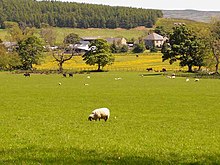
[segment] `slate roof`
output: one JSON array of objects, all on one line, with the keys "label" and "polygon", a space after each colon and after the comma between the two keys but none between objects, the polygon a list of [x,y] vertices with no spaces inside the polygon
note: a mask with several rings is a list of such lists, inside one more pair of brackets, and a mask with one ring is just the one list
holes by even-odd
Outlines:
[{"label": "slate roof", "polygon": [[109,43],[113,44],[115,42],[120,42],[122,38],[106,38],[106,41]]},{"label": "slate roof", "polygon": [[147,40],[159,41],[163,40],[163,36],[160,35],[156,33],[153,33],[149,35],[144,39]]}]

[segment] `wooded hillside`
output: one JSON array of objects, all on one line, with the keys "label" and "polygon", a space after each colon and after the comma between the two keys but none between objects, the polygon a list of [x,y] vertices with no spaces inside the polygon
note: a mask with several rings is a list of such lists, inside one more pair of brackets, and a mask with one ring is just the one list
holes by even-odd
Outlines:
[{"label": "wooded hillside", "polygon": [[71,2],[45,1],[27,0],[0,0],[0,27],[4,28],[3,21],[14,21],[26,26],[33,26],[39,28],[43,22],[52,26],[62,27],[83,28],[127,28],[127,29],[139,26],[151,27],[156,23],[157,18],[162,17],[162,11],[158,10],[145,9],[141,9],[125,7],[114,7],[102,5],[86,4]]}]

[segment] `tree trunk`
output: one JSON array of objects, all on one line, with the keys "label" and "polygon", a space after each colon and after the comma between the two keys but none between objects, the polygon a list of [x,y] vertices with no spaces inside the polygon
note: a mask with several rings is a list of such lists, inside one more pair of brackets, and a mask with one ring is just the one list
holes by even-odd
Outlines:
[{"label": "tree trunk", "polygon": [[63,62],[59,62],[58,66],[59,64],[59,71],[58,69],[59,73],[63,73]]},{"label": "tree trunk", "polygon": [[98,71],[101,71],[101,64],[98,64]]},{"label": "tree trunk", "polygon": [[192,66],[190,65],[188,65],[188,72],[192,72]]},{"label": "tree trunk", "polygon": [[215,73],[220,73],[218,72],[219,68],[219,58],[216,54],[215,56],[216,60],[215,71]]}]

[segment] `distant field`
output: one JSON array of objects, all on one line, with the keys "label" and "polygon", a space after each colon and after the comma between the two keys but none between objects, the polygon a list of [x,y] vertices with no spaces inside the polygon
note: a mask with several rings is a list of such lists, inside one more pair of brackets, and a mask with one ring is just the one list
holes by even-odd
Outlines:
[{"label": "distant field", "polygon": [[[119,37],[123,37],[127,39],[133,39],[131,38],[137,39],[142,36],[147,36],[148,33],[150,29],[139,27],[140,28],[130,29],[131,30],[123,29],[86,29],[68,28],[54,28],[54,29],[56,33],[56,42],[59,43],[63,42],[64,37],[71,33],[75,33],[79,35],[81,37],[98,37],[98,36],[102,38]],[[0,33],[0,38],[3,40],[7,40],[5,37],[7,33],[6,34],[6,30],[2,30],[1,28]],[[39,30],[40,29],[36,30],[39,31]]]},{"label": "distant field", "polygon": [[[220,164],[220,154],[219,150],[220,142],[220,117],[219,105],[220,89],[219,80],[202,79],[198,82],[194,82],[192,78],[188,83],[184,78],[169,79],[163,76],[158,76],[150,75],[143,77],[139,75],[146,72],[115,72],[91,73],[89,80],[86,74],[77,74],[72,78],[64,78],[60,75],[32,75],[29,79],[20,74],[15,74],[0,72],[0,95],[1,99],[0,110],[0,164],[119,164],[136,164],[140,165],[153,164]],[[92,110],[99,107],[107,107],[111,110],[110,121],[90,122],[86,119]],[[123,79],[115,81],[115,77],[120,77]],[[57,85],[60,81],[63,85]],[[87,82],[88,86],[84,85]]]},{"label": "distant field", "polygon": [[156,26],[163,26],[165,30],[169,31],[169,32],[171,31],[173,26],[174,26],[174,23],[185,23],[188,27],[192,28],[195,32],[199,31],[197,32],[201,31],[202,28],[203,30],[208,28],[209,24],[207,23],[202,22],[198,22],[194,21],[181,19],[169,18],[161,18],[156,22]]},{"label": "distant field", "polygon": [[103,38],[116,37],[123,37],[128,39],[132,39],[133,38],[138,39],[138,37],[145,36],[147,36],[149,29],[145,28],[135,29],[126,30],[128,29],[94,29],[96,28],[90,29],[80,29],[62,28],[55,28],[55,30],[57,34],[57,42],[63,41],[63,38],[70,33],[75,33],[79,35],[81,37],[88,37],[95,36],[95,37],[99,36]]},{"label": "distant field", "polygon": [[186,19],[193,20],[199,22],[205,22],[207,23],[211,21],[212,17],[219,17],[220,15],[220,11],[205,11],[189,10],[162,10],[164,18],[173,18]]},{"label": "distant field", "polygon": [[[144,54],[139,54],[137,58],[135,54],[116,54],[115,57],[115,61],[113,65],[110,65],[103,68],[106,70],[111,70],[132,71],[146,71],[146,68],[151,67],[155,70],[161,70],[163,67],[169,70],[177,70],[181,69],[178,65],[178,63],[174,63],[173,65],[170,65],[168,61],[162,62],[162,60],[161,53],[142,53]],[[85,64],[85,61],[83,61],[81,56],[74,56],[71,60],[64,63],[64,69],[80,71],[78,70],[95,70],[98,68],[95,66],[90,66]],[[43,61],[41,65],[34,66],[38,69],[45,70],[54,70],[58,69],[57,63],[54,60],[52,56],[48,55],[45,58],[44,63]],[[181,68],[184,69],[186,68]]]},{"label": "distant field", "polygon": [[[116,37],[123,37],[129,40],[133,38],[137,40],[140,37],[146,37],[151,30],[153,30],[149,28],[139,27],[138,28],[130,29],[129,30],[125,29],[119,29],[121,28],[115,29],[99,29],[95,28],[87,29],[67,28],[54,28],[54,29],[56,33],[56,42],[58,43],[62,43],[65,36],[66,36],[71,33],[75,33],[79,35],[81,37],[95,37],[100,36],[101,38]],[[190,21],[191,20],[176,19],[166,18],[162,18],[157,21],[155,26],[164,26],[165,30],[171,31],[172,27],[173,27],[174,23],[185,23],[196,31],[200,31],[201,29],[209,27],[208,26],[208,24],[200,22]],[[3,40],[7,40],[5,37],[7,33],[6,34],[6,30],[4,30],[0,29],[0,38]],[[39,29],[36,31],[39,32]]]}]

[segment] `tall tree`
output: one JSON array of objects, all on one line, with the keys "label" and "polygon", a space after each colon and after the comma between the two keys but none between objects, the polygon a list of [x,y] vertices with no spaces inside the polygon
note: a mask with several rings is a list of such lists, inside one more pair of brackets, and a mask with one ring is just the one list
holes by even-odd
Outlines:
[{"label": "tall tree", "polygon": [[71,59],[73,57],[74,53],[70,54],[66,54],[65,51],[61,50],[56,50],[58,51],[53,51],[52,53],[53,57],[57,63],[59,68],[59,70],[58,68],[59,73],[63,73],[63,64],[67,61]]},{"label": "tall tree", "polygon": [[20,28],[18,24],[19,23],[14,22],[10,22],[6,21],[5,23],[4,21],[4,25],[7,30],[7,31],[9,35],[8,37],[7,35],[8,40],[10,41],[17,42],[21,41],[24,37],[24,36],[21,29]]},{"label": "tall tree", "polygon": [[44,24],[41,29],[40,34],[43,39],[44,39],[45,43],[51,45],[49,46],[53,46],[55,44],[56,38],[56,33],[52,26],[46,25]]},{"label": "tall tree", "polygon": [[168,33],[165,31],[164,26],[156,26],[155,30],[153,31],[156,33],[163,36],[167,36]]},{"label": "tall tree", "polygon": [[215,18],[215,19],[212,20],[210,28],[211,35],[210,35],[209,39],[211,50],[215,60],[215,73],[219,74],[218,69],[219,71],[220,55],[220,19]]},{"label": "tall tree", "polygon": [[[62,73],[63,71],[63,65],[66,61],[70,60],[74,56],[76,52],[75,51],[75,44],[79,43],[80,39],[80,37],[76,34],[72,33],[68,35],[64,38],[63,43],[63,45],[61,45],[59,50],[53,51],[52,54],[55,60],[58,64],[59,70],[58,68],[59,73]],[[70,53],[70,54],[66,52],[67,51],[71,52]]]},{"label": "tall tree", "polygon": [[4,46],[1,42],[1,39],[0,41],[0,69],[5,70],[9,70],[18,69],[21,65],[21,60],[20,58],[16,52],[7,52],[6,48]]},{"label": "tall tree", "polygon": [[66,44],[74,44],[79,43],[80,39],[79,35],[74,33],[71,33],[67,35],[64,39],[63,43]]},{"label": "tall tree", "polygon": [[165,42],[162,48],[163,57],[162,55],[162,57],[163,61],[168,60],[169,60],[170,64],[174,63],[176,61],[180,61],[180,66],[187,66],[189,72],[192,72],[192,67],[195,66],[201,66],[203,62],[203,57],[201,56],[201,52],[200,47],[201,49],[201,43],[199,39],[197,37],[186,25],[182,24],[183,25],[178,25],[173,27],[173,32],[170,34],[169,39],[169,43]]},{"label": "tall tree", "polygon": [[112,64],[114,62],[114,58],[110,52],[110,48],[107,42],[108,41],[106,41],[102,39],[98,39],[93,41],[92,41],[90,45],[90,51],[86,52],[83,56],[83,60],[89,65],[98,65],[98,71],[102,71],[100,70],[103,69],[104,66]]},{"label": "tall tree", "polygon": [[18,47],[17,51],[21,59],[22,63],[22,68],[25,70],[31,69],[33,68],[33,64],[38,64],[40,60],[42,54],[43,48],[42,43],[39,38],[38,38],[35,36],[31,36],[18,42]]}]

